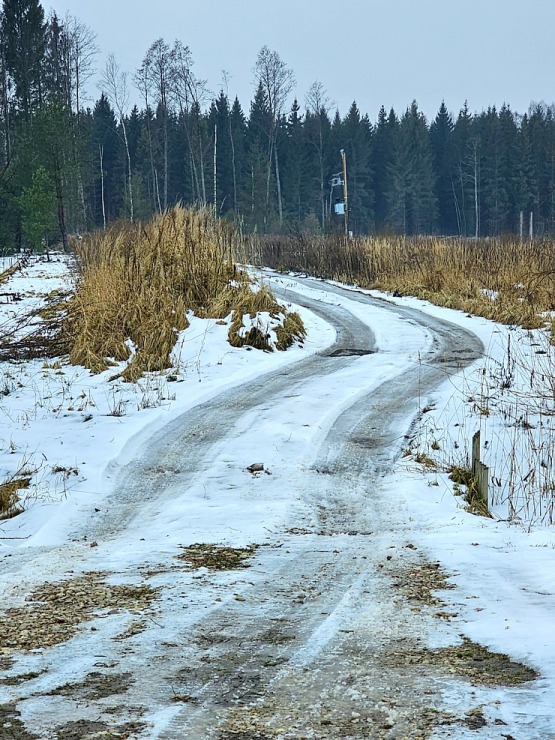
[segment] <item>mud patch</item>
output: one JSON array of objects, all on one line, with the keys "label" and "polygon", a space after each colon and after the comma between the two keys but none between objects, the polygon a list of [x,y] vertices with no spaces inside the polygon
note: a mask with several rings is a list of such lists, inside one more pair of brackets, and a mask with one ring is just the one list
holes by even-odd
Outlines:
[{"label": "mud patch", "polygon": [[51,691],[46,695],[78,696],[91,700],[99,700],[127,692],[131,684],[134,683],[131,673],[111,674],[105,674],[98,672],[93,672],[88,674],[82,682],[76,683],[67,683]]},{"label": "mud patch", "polygon": [[287,634],[275,628],[271,628],[265,632],[261,634],[259,639],[264,642],[269,644],[276,645],[285,644],[296,639],[295,635]]},{"label": "mud patch", "polygon": [[106,573],[97,573],[91,572],[70,580],[56,583],[45,583],[27,597],[28,605],[9,609],[0,615],[0,648],[24,652],[56,645],[68,640],[76,634],[81,624],[93,619],[104,610],[110,609],[119,611],[147,609],[157,595],[158,590],[145,585],[112,585],[105,582]]},{"label": "mud patch", "polygon": [[[539,673],[525,664],[512,660],[508,655],[491,652],[485,647],[464,637],[461,645],[435,649],[426,648],[416,651],[404,653],[404,661],[406,665],[429,665],[445,668],[451,673],[469,679],[471,683],[475,685],[498,686],[511,687],[535,680],[539,677]],[[397,658],[402,657],[398,653]]]},{"label": "mud patch", "polygon": [[96,740],[103,738],[128,738],[132,737],[147,726],[143,723],[132,722],[118,727],[111,727],[104,723],[99,721],[80,720],[68,723],[56,729],[56,736],[57,740]]},{"label": "mud patch", "polygon": [[277,735],[267,728],[262,726],[251,711],[247,710],[246,715],[242,718],[232,719],[227,728],[219,732],[217,736],[217,740],[273,740]]},{"label": "mud patch", "polygon": [[481,707],[471,710],[465,714],[465,718],[460,722],[469,729],[474,731],[486,726],[488,723]]},{"label": "mud patch", "polygon": [[14,662],[10,657],[2,656],[0,658],[0,671],[5,671],[9,670],[13,667],[14,663]]},{"label": "mud patch", "polygon": [[230,730],[226,730],[217,736],[218,740],[271,740],[275,735],[270,736],[270,735],[256,731]]},{"label": "mud patch", "polygon": [[14,704],[0,704],[0,740],[40,740],[39,736],[30,733],[26,730],[24,725],[19,718],[20,713]]},{"label": "mud patch", "polygon": [[[402,727],[398,726],[394,718],[395,713],[385,708],[377,708],[368,712],[361,708],[361,712],[353,712],[352,717],[336,716],[332,708],[324,709],[319,719],[314,717],[312,723],[293,715],[279,718],[265,706],[262,711],[245,708],[240,718],[234,714],[228,721],[228,726],[217,735],[218,740],[272,740],[277,737],[289,740],[312,737],[322,740],[338,740],[338,738],[372,738],[372,740],[390,740],[394,738],[409,738],[413,740],[427,740],[435,727],[441,724],[453,724],[453,717],[433,709],[421,709],[411,720],[403,722]],[[272,726],[276,724],[280,726],[275,731]]]},{"label": "mud patch", "polygon": [[125,631],[118,635],[113,638],[114,640],[119,641],[123,640],[128,639],[136,635],[141,633],[147,629],[147,622],[140,620],[136,621],[132,621]]},{"label": "mud patch", "polygon": [[446,574],[442,571],[439,563],[423,562],[408,566],[398,567],[390,560],[387,564],[387,570],[394,579],[393,587],[400,589],[408,599],[429,606],[441,608],[446,606],[445,602],[433,593],[442,590],[451,590],[456,587],[448,582]]},{"label": "mud patch", "polygon": [[198,543],[183,548],[183,552],[177,556],[179,560],[185,561],[191,568],[196,569],[203,567],[215,571],[224,571],[252,567],[248,560],[253,557],[259,545],[251,545],[245,548],[235,548],[206,544]]},{"label": "mud patch", "polygon": [[325,355],[324,356],[332,358],[345,357],[352,357],[365,356],[375,354],[375,350],[364,349],[358,348],[338,348],[340,349],[333,350]]},{"label": "mud patch", "polygon": [[46,671],[37,671],[24,674],[15,675],[0,679],[0,684],[8,686],[17,686],[23,683],[35,679],[41,675]]}]

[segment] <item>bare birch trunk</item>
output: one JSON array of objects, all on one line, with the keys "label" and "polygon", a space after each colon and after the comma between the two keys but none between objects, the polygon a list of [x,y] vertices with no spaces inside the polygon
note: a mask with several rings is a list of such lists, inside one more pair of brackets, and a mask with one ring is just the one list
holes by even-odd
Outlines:
[{"label": "bare birch trunk", "polygon": [[106,229],[106,219],[105,200],[104,177],[103,159],[104,157],[104,149],[103,145],[99,144],[99,157],[100,163],[101,185],[101,200],[103,220],[103,228]]}]

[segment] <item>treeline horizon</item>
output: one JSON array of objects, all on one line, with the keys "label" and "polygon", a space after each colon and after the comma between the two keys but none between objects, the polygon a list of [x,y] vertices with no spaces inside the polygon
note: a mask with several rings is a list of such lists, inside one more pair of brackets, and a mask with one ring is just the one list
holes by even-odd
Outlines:
[{"label": "treeline horizon", "polygon": [[[532,224],[535,236],[555,234],[555,107],[541,103],[533,104],[523,116],[506,105],[471,114],[466,103],[455,117],[442,105],[429,123],[415,100],[402,114],[382,107],[375,123],[353,103],[346,115],[340,116],[320,81],[311,85],[302,107],[297,98],[290,104],[295,83],[294,73],[275,51],[262,47],[253,66],[257,84],[247,111],[223,89],[214,97],[196,75],[190,49],[177,40],[172,46],[159,38],[148,48],[141,67],[129,76],[111,55],[99,76],[99,97],[91,107],[84,106],[84,90],[94,74],[97,53],[94,33],[74,17],[46,16],[39,0],[3,0],[0,23],[0,250],[5,252],[24,247],[39,249],[59,240],[66,248],[68,235],[102,228],[118,219],[145,220],[177,203],[209,207],[216,215],[241,223],[245,233],[329,233],[345,227],[333,208],[343,198],[341,149],[346,153],[350,229],[356,234],[439,235],[469,237],[517,235]],[[139,91],[144,104],[129,106],[131,87]]]}]

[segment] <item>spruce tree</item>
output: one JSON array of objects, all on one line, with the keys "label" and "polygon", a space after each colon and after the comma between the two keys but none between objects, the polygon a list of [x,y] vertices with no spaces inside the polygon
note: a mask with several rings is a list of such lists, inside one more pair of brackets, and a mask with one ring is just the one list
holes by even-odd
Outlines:
[{"label": "spruce tree", "polygon": [[248,188],[249,196],[248,217],[253,229],[268,231],[268,222],[272,220],[273,212],[267,210],[268,201],[271,203],[275,202],[273,198],[267,199],[266,195],[268,171],[270,174],[270,189],[275,187],[271,176],[272,172],[268,167],[269,154],[268,149],[268,141],[272,134],[273,120],[270,112],[266,94],[261,83],[257,87],[255,96],[251,104],[248,122],[248,139],[249,145],[247,177],[249,181]]},{"label": "spruce tree", "polygon": [[[233,150],[230,132],[230,114],[229,103],[226,95],[222,89],[219,95],[212,103],[208,119],[208,131],[213,146],[216,142],[216,176],[215,180],[217,193],[216,198],[216,213],[221,215],[234,208],[233,156]],[[212,173],[212,182],[214,182],[214,173]],[[213,194],[210,200],[213,201]]]},{"label": "spruce tree", "polygon": [[57,226],[56,209],[56,197],[54,184],[43,166],[39,166],[33,174],[31,185],[23,190],[20,200],[22,215],[22,223],[23,231],[32,249],[37,252],[48,251],[49,241]]},{"label": "spruce tree", "polygon": [[379,232],[385,229],[387,215],[387,184],[388,174],[391,166],[398,125],[398,120],[393,109],[388,116],[383,105],[379,111],[377,124],[374,129],[370,159],[373,177],[374,203],[374,229]]},{"label": "spruce tree", "polygon": [[414,234],[431,233],[435,227],[437,210],[437,202],[435,192],[435,175],[433,165],[433,156],[426,121],[415,100],[411,106],[401,118],[393,162],[390,168],[390,178],[387,196],[390,225],[402,234]]},{"label": "spruce tree", "polygon": [[29,121],[34,111],[40,106],[43,96],[42,81],[46,41],[46,26],[43,7],[38,0],[3,0],[3,12],[1,33],[4,39],[6,69],[14,84],[16,102],[26,121]]},{"label": "spruce tree", "polygon": [[285,124],[281,129],[284,138],[281,143],[282,157],[282,165],[281,169],[283,181],[284,210],[288,218],[295,224],[301,224],[305,216],[304,193],[305,189],[303,120],[297,99],[295,99]]},{"label": "spruce tree", "polygon": [[94,182],[92,212],[94,225],[100,225],[113,220],[121,214],[124,209],[122,194],[126,189],[126,175],[124,159],[125,155],[118,132],[118,127],[115,114],[107,98],[103,93],[95,105],[91,123],[91,143],[92,147],[91,156],[93,164]]},{"label": "spruce tree", "polygon": [[240,212],[244,210],[245,198],[245,194],[248,190],[247,185],[247,148],[248,144],[247,139],[247,122],[238,98],[236,96],[231,108],[229,121],[230,125],[230,140],[232,151],[233,193],[233,205],[235,218],[239,218]]},{"label": "spruce tree", "polygon": [[451,117],[443,101],[436,116],[430,127],[430,140],[432,148],[436,183],[435,191],[438,205],[438,221],[440,233],[445,234],[457,234],[457,223],[453,192],[454,153],[453,148],[453,135],[454,125]]},{"label": "spruce tree", "polygon": [[462,236],[470,236],[478,233],[479,225],[479,208],[480,186],[479,155],[480,141],[466,101],[455,122],[453,133],[453,191],[454,203],[457,221],[457,233]]},{"label": "spruce tree", "polygon": [[342,120],[341,131],[343,144],[340,148],[345,149],[347,160],[348,198],[350,230],[359,233],[367,233],[369,226],[373,220],[373,194],[371,186],[372,179],[370,165],[370,158],[372,129],[368,116],[361,116],[357,104],[353,102],[346,117]]}]

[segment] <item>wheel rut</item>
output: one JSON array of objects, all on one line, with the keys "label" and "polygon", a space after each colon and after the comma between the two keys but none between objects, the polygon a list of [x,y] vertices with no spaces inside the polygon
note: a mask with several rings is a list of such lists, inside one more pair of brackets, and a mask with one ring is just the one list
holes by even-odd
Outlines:
[{"label": "wheel rut", "polygon": [[[394,367],[380,376],[374,371],[384,357],[369,326],[333,300],[343,290],[311,281],[327,295],[326,301],[296,293],[294,281],[275,288],[279,296],[308,307],[334,325],[338,338],[325,352],[216,396],[171,422],[151,438],[138,459],[121,469],[104,511],[82,522],[73,537],[98,541],[100,554],[124,547],[135,525],[157,515],[168,501],[206,474],[226,443],[244,427],[252,434],[262,410],[293,402],[301,404],[323,378],[341,374],[357,364],[374,372],[371,388],[343,401],[310,460],[300,461],[295,478],[282,483],[295,489],[297,503],[286,524],[254,552],[248,569],[222,573],[203,570],[184,574],[174,563],[154,562],[136,572],[156,584],[156,572],[175,575],[141,628],[120,641],[104,640],[99,649],[114,671],[133,677],[126,689],[122,721],[141,720],[147,729],[136,731],[134,737],[185,738],[381,738],[426,738],[445,711],[443,697],[455,693],[468,703],[473,688],[441,666],[406,663],[405,654],[423,649],[436,618],[434,608],[418,608],[398,589],[399,573],[410,572],[426,559],[410,545],[411,528],[402,506],[386,492],[387,476],[419,411],[421,401],[448,377],[479,357],[483,349],[477,337],[451,324],[353,292],[345,294],[359,305],[390,312],[398,321],[413,324],[422,344],[417,356]],[[39,711],[30,694],[19,694],[30,730],[51,726],[53,718],[75,718],[75,704],[62,695]],[[11,561],[7,568],[27,567],[54,555],[68,559],[68,551],[41,550]],[[105,699],[77,705],[82,721],[107,720]],[[86,558],[86,546],[75,544],[75,554]],[[325,415],[330,402],[322,398],[319,407]],[[66,659],[79,662],[68,650]],[[162,559],[163,547],[153,557]],[[202,595],[213,594],[209,604]]]}]

